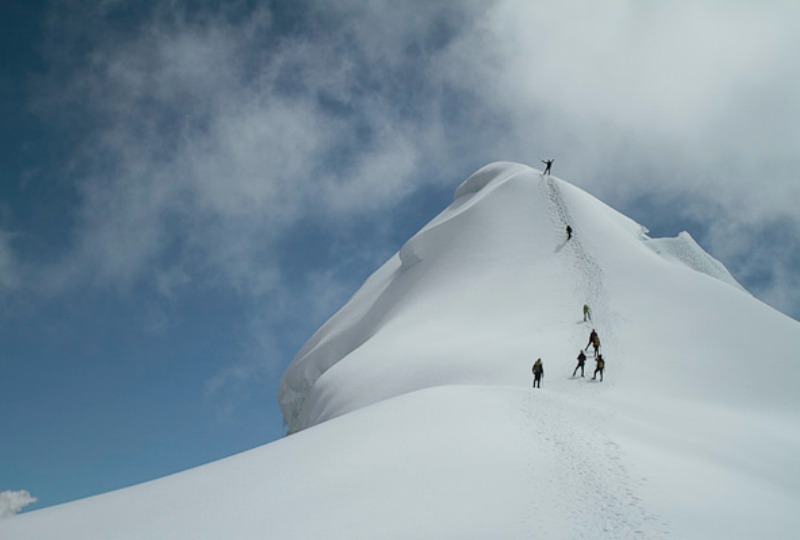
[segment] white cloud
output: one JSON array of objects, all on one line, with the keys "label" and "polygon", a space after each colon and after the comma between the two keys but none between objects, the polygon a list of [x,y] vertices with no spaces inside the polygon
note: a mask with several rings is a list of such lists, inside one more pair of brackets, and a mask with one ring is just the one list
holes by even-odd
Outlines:
[{"label": "white cloud", "polygon": [[[683,151],[675,159],[694,159],[738,146],[742,132],[756,125],[763,98],[798,85],[797,68],[787,71],[786,51],[795,49],[799,41],[791,25],[798,8],[709,3],[644,3],[624,0],[599,4],[579,1],[535,3],[505,0],[487,12],[481,31],[462,36],[460,57],[475,58],[477,69],[465,70],[457,62],[448,76],[476,89],[491,107],[508,115],[513,137],[522,136],[526,145],[552,146],[550,139],[582,142],[569,148],[583,153],[568,158],[573,161],[591,159],[582,167],[589,175],[598,162],[622,152],[649,150],[646,144],[670,144]],[[718,129],[732,117],[739,119],[739,133]],[[782,102],[783,110],[797,111],[797,99]],[[796,128],[787,118],[780,125],[794,132]],[[640,141],[634,148],[629,147],[633,136]],[[747,91],[760,87],[752,96]],[[781,140],[783,147],[792,143]]]},{"label": "white cloud", "polygon": [[25,507],[37,501],[36,497],[32,497],[28,491],[23,490],[15,491],[8,490],[0,492],[0,518],[3,518],[15,515]]},{"label": "white cloud", "polygon": [[[757,286],[763,299],[785,298],[792,281],[780,278],[797,272],[797,260],[769,256],[774,235],[745,233],[784,219],[794,228],[800,224],[795,208],[800,196],[796,142],[800,137],[800,68],[790,59],[800,43],[792,22],[800,16],[800,6],[792,3],[706,2],[645,3],[622,0],[611,2],[528,2],[505,0],[487,10],[478,32],[462,34],[459,42],[450,52],[455,60],[442,64],[449,81],[476,92],[506,128],[493,147],[498,154],[537,164],[540,157],[556,157],[555,172],[575,182],[627,213],[642,195],[654,195],[660,199],[689,201],[683,206],[662,205],[659,211],[672,213],[675,221],[691,217],[706,225],[710,236],[700,239],[745,279],[757,273],[773,276]],[[762,269],[755,273],[737,262],[742,255],[757,252]],[[783,301],[772,304],[799,316],[800,303]]]},{"label": "white cloud", "polygon": [[185,274],[204,268],[255,294],[265,294],[276,287],[276,273],[257,269],[277,266],[269,249],[287,229],[304,220],[311,208],[335,215],[351,215],[386,207],[412,191],[419,151],[415,138],[424,137],[425,126],[413,132],[399,120],[394,124],[390,95],[364,91],[359,85],[393,75],[378,66],[373,74],[349,74],[359,69],[358,56],[368,52],[361,43],[346,44],[336,29],[298,39],[291,36],[267,47],[264,38],[275,31],[268,13],[257,9],[241,25],[233,25],[221,14],[188,21],[168,10],[161,10],[131,37],[93,35],[96,44],[87,67],[77,63],[49,97],[84,110],[94,128],[82,134],[89,173],[81,179],[82,206],[73,251],[61,264],[42,275],[56,292],[88,277],[95,283],[125,288],[150,272],[168,250],[182,250]]}]

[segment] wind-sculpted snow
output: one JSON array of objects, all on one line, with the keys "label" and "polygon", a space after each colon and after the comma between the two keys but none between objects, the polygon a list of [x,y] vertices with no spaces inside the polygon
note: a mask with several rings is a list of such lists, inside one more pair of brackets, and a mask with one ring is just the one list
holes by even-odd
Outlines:
[{"label": "wind-sculpted snow", "polygon": [[668,259],[677,261],[696,271],[706,274],[743,290],[744,289],[721,262],[712,257],[699,246],[689,233],[684,231],[674,238],[651,239],[647,241],[647,246],[657,253]]},{"label": "wind-sculpted snow", "polygon": [[530,172],[526,166],[519,164],[507,162],[494,162],[483,167],[474,173],[457,188],[454,195],[454,199],[457,200],[464,196],[479,192],[491,183],[499,183],[518,174],[523,173]]}]

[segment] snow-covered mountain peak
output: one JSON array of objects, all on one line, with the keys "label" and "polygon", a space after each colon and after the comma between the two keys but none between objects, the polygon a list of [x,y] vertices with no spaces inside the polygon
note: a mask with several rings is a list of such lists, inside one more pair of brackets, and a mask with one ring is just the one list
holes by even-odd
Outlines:
[{"label": "snow-covered mountain peak", "polygon": [[[351,300],[310,339],[286,370],[278,397],[291,433],[388,398],[432,386],[462,384],[518,386],[527,384],[526,370],[535,355],[561,361],[573,357],[585,342],[588,329],[580,323],[582,305],[589,304],[606,342],[627,341],[620,333],[623,322],[640,315],[618,304],[626,295],[659,301],[653,289],[671,290],[670,281],[683,289],[688,282],[703,289],[708,276],[739,287],[727,271],[685,233],[674,239],[649,239],[646,229],[573,185],[518,163],[498,162],[479,169],[456,189],[453,203],[415,235],[361,287]],[[691,312],[691,293],[686,293],[683,309]],[[575,231],[571,240],[567,240],[567,224]],[[740,295],[742,290],[730,289],[730,295]]]}]

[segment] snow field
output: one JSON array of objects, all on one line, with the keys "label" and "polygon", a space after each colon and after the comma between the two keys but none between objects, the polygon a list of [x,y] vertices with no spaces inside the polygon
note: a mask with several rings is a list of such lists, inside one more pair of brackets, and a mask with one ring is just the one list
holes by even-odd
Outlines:
[{"label": "snow field", "polygon": [[[603,466],[602,458],[616,453],[587,422],[564,431],[558,423],[567,420],[559,411],[575,407],[551,392],[534,393],[513,388],[451,386],[422,390],[367,407],[275,443],[191,471],[97,497],[17,517],[2,524],[0,530],[15,540],[50,538],[176,539],[337,538],[347,539],[396,538],[590,538],[599,530],[607,530],[612,538],[627,538],[647,518],[634,499],[613,498],[605,486],[627,481],[626,472],[611,458],[614,467]],[[575,491],[577,507],[553,496],[554,490],[573,490],[588,484],[591,489]],[[595,455],[599,444],[603,455]]]}]

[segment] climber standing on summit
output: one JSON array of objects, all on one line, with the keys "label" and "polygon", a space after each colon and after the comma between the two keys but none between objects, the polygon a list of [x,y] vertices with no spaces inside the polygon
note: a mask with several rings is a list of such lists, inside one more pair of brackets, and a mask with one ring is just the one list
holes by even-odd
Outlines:
[{"label": "climber standing on summit", "polygon": [[551,167],[554,161],[554,159],[551,159],[547,160],[539,160],[546,165],[545,169],[544,170],[543,175],[549,175],[551,170]]}]

